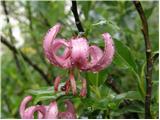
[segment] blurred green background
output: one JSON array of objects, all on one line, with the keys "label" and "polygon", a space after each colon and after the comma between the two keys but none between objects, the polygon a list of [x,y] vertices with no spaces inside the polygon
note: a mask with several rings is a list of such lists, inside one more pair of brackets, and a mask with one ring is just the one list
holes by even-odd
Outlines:
[{"label": "blurred green background", "polygon": [[[145,55],[145,48],[143,36],[141,32],[141,27],[142,27],[140,18],[132,2],[130,1],[78,1],[78,10],[81,21],[85,31],[85,34],[91,44],[95,44],[103,48],[104,44],[102,39],[101,34],[108,31],[112,36],[116,47],[116,53],[112,65],[99,73],[81,72],[81,75],[87,79],[88,86],[87,84],[88,93],[86,98],[81,98],[77,95],[75,97],[71,95],[65,96],[63,92],[54,93],[52,80],[58,75],[63,75],[65,78],[62,83],[63,85],[68,76],[67,70],[63,70],[51,65],[44,56],[42,45],[44,36],[48,30],[50,28],[58,22],[64,26],[58,36],[68,39],[70,38],[78,32],[75,24],[73,15],[70,9],[71,5],[71,1],[58,1],[5,1],[1,2],[0,10],[1,12],[1,35],[18,50],[17,54],[9,50],[5,45],[1,43],[1,52],[0,50],[1,59],[1,118],[19,118],[19,113],[18,111],[21,100],[27,95],[32,95],[34,98],[32,105],[38,103],[48,104],[52,100],[58,98],[59,109],[64,110],[64,104],[60,104],[67,98],[70,98],[74,103],[77,113],[78,118],[144,118],[144,113],[145,79],[145,67],[146,62]],[[159,47],[159,31],[158,27],[159,25],[158,20],[159,10],[158,1],[149,1],[145,2],[141,2],[149,25],[149,32],[152,48],[154,54],[158,53]],[[158,83],[159,85],[158,74],[159,70],[158,65],[158,60],[156,60],[154,64],[153,75],[153,83],[151,107],[151,113],[153,118],[158,118],[159,95],[158,90]],[[112,75],[112,82],[116,85],[117,93],[108,85],[106,80],[108,75]],[[78,87],[81,85],[80,80],[76,79]],[[25,60],[23,54],[29,59],[30,63]],[[36,66],[42,71],[40,72],[34,67]],[[78,74],[76,70],[74,74]],[[49,79],[49,83],[45,82]],[[43,72],[43,77],[41,72]]]}]

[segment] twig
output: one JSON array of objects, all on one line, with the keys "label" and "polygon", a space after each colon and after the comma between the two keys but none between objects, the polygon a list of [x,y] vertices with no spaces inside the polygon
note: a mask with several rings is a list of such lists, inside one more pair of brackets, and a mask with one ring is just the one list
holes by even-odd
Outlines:
[{"label": "twig", "polygon": [[108,75],[108,77],[106,81],[107,84],[115,93],[120,94],[120,91],[115,84],[115,83],[111,75]]},{"label": "twig", "polygon": [[32,41],[35,43],[33,44],[37,52],[38,53],[41,60],[45,65],[46,63],[43,57],[40,49],[42,49],[37,46],[38,44],[36,36],[34,34],[33,21],[31,8],[30,1],[27,1],[27,5],[26,6],[27,10],[25,11],[27,11],[27,15],[29,22],[29,26],[31,33]]},{"label": "twig", "polygon": [[145,43],[146,59],[147,63],[146,74],[146,89],[145,104],[145,118],[153,118],[151,117],[150,106],[151,102],[152,86],[152,73],[153,63],[152,56],[151,43],[149,39],[148,26],[147,20],[144,13],[143,9],[140,2],[138,1],[133,1],[134,4],[138,12],[142,22],[142,26],[143,28],[141,29],[143,34]]},{"label": "twig", "polygon": [[44,24],[49,28],[53,27],[52,26],[49,22],[47,18],[45,16],[41,11],[39,11],[39,15],[40,15],[42,19]]},{"label": "twig", "polygon": [[[120,94],[121,92],[117,87],[115,83],[111,74],[109,75],[108,76],[106,82],[106,83],[115,93]],[[127,105],[129,104],[129,100],[124,100],[124,104]]]},{"label": "twig", "polygon": [[[2,5],[4,12],[4,13],[6,17],[7,24],[11,25],[10,24],[10,20],[8,16],[9,16],[9,13],[7,9],[6,2],[4,1],[2,1]],[[20,64],[18,58],[14,52],[13,55],[13,56],[16,63],[17,68],[21,73],[21,69]],[[12,44],[14,44],[14,36],[13,36],[11,27],[9,27],[9,36]]]},{"label": "twig", "polygon": [[36,70],[42,77],[48,85],[51,85],[51,80],[50,82],[47,76],[39,66],[34,63],[20,50],[18,50],[12,45],[7,41],[7,39],[2,36],[1,37],[1,42],[6,46],[13,52],[16,54],[20,53],[25,62],[26,62],[31,66],[35,69],[33,70]]},{"label": "twig", "polygon": [[80,20],[79,17],[77,10],[77,5],[76,1],[72,1],[72,5],[71,9],[73,13],[76,25],[79,32],[84,32],[84,29],[83,28]]}]

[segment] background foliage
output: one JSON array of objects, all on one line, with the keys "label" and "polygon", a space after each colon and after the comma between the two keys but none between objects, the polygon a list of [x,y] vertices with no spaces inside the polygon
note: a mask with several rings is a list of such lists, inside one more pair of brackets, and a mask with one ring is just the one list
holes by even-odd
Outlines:
[{"label": "background foliage", "polygon": [[[25,62],[21,55],[17,53],[20,68],[17,68],[13,54],[8,48],[2,45],[1,50],[1,76],[2,80],[1,85],[2,90],[1,97],[1,118],[19,118],[19,115],[18,111],[20,102],[25,96],[29,94],[34,96],[33,104],[40,103],[47,104],[52,100],[58,98],[59,109],[63,110],[64,108],[63,104],[61,105],[64,99],[69,98],[73,101],[79,118],[144,118],[144,112],[145,82],[145,70],[146,65],[144,40],[141,31],[141,22],[137,12],[132,2],[130,1],[123,1],[119,2],[115,1],[84,1],[86,2],[78,1],[78,10],[80,14],[80,19],[85,30],[85,34],[91,44],[95,44],[103,48],[104,44],[102,39],[101,34],[108,31],[113,37],[116,49],[116,53],[112,64],[106,69],[98,73],[82,72],[81,73],[87,80],[88,93],[86,98],[80,98],[79,96],[73,97],[72,95],[64,96],[63,92],[54,93],[53,85],[47,85],[46,81],[41,76],[32,66]],[[73,15],[70,9],[71,5],[70,1],[63,1],[59,2],[53,1],[11,1],[5,3],[9,14],[10,24],[6,22],[6,16],[3,10],[3,7],[1,3],[2,19],[3,24],[1,34],[5,36],[9,40],[12,38],[8,30],[12,28],[14,39],[14,45],[29,57],[30,60],[41,68],[47,76],[51,82],[57,75],[63,74],[67,78],[67,71],[53,66],[48,62],[44,56],[42,46],[43,38],[48,29],[58,22],[62,23],[63,27],[59,36],[68,39],[72,36],[78,33],[74,20]],[[158,25],[159,27],[158,18],[158,1],[141,2],[146,14],[149,25],[149,33],[152,44],[152,48],[154,53],[158,52],[158,41],[159,35]],[[159,72],[158,64],[158,60],[156,60],[154,65],[153,74],[153,84],[151,108],[151,113],[153,118],[158,118],[158,108],[159,104],[158,95],[158,70]],[[112,75],[112,81],[116,87],[117,91],[113,90],[106,80],[109,74]],[[20,29],[20,36],[15,33],[16,29]],[[77,80],[77,84],[80,85],[80,80]]]}]

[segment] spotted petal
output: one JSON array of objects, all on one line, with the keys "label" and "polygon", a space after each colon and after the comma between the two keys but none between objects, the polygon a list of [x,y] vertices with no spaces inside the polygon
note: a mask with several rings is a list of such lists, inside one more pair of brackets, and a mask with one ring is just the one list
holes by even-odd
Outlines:
[{"label": "spotted petal", "polygon": [[[44,114],[45,114],[45,110],[44,106],[42,106],[36,105],[38,106],[33,106],[26,108],[27,105],[30,100],[31,102],[32,96],[27,96],[27,98],[26,96],[22,102],[21,101],[20,110],[20,115],[22,119],[33,119],[34,117],[34,113],[37,112],[38,112],[38,117],[39,118],[43,118]],[[39,115],[40,114],[42,114],[42,116]]]},{"label": "spotted petal", "polygon": [[93,63],[88,63],[87,67],[86,65],[86,70],[97,71],[99,71],[105,68],[111,64],[114,54],[115,51],[113,41],[110,35],[108,34],[110,33],[105,33],[101,36],[103,36],[105,44],[105,48],[103,54],[102,51],[101,52],[100,48],[93,46],[90,47],[90,53],[92,58],[91,62]]},{"label": "spotted petal", "polygon": [[[68,57],[69,57],[70,51],[70,49],[67,41],[66,43],[64,39],[57,39],[55,38],[57,34],[60,29],[61,25],[59,24],[58,24],[56,25],[52,28],[50,30],[45,37],[43,45],[44,51],[46,56],[52,64],[56,65],[60,67],[67,68],[71,67],[70,61]],[[61,56],[56,55],[56,54],[60,47],[61,47],[64,46],[66,47],[63,55]]]},{"label": "spotted petal", "polygon": [[88,54],[89,46],[86,39],[84,38],[75,38],[77,39],[72,39],[71,42],[72,51],[71,56],[71,62],[72,64],[77,66],[77,67],[81,69],[82,68],[86,66],[87,62]]},{"label": "spotted petal", "polygon": [[94,45],[92,46],[90,46],[89,51],[91,58],[91,62],[90,60],[91,66],[96,64],[100,59],[103,55],[103,51],[98,47]]},{"label": "spotted petal", "polygon": [[49,49],[51,45],[51,44],[54,40],[61,27],[61,25],[59,24],[57,24],[51,28],[46,35],[43,42],[43,46],[44,52],[47,58],[49,59],[50,58],[50,54],[49,53],[50,49]]}]

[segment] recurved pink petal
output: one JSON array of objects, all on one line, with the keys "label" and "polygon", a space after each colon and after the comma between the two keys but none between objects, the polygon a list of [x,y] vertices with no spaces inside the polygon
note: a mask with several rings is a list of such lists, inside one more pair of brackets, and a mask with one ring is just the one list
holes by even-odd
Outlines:
[{"label": "recurved pink petal", "polygon": [[51,105],[49,105],[45,115],[45,119],[56,119],[58,116],[58,110],[56,101],[54,101],[49,104]]},{"label": "recurved pink petal", "polygon": [[[115,50],[113,41],[109,33],[105,33],[102,35],[105,43],[105,47],[102,57],[100,58],[101,54],[100,50],[99,50],[96,48],[99,52],[95,53],[98,55],[99,54],[98,58],[96,58],[95,57],[95,61],[98,59],[99,59],[97,62],[95,62],[95,64],[89,67],[88,70],[95,71],[99,71],[105,68],[111,64],[114,54]],[[93,55],[95,54],[91,53],[93,57]]]},{"label": "recurved pink petal", "polygon": [[87,63],[87,59],[89,54],[88,55],[89,46],[87,40],[84,38],[75,38],[77,39],[72,39],[71,42],[72,51],[71,56],[71,64],[75,65],[79,68],[83,68]]},{"label": "recurved pink petal", "polygon": [[42,115],[37,117],[40,119],[44,118],[45,112],[45,107],[41,105],[40,106],[38,105],[36,106],[32,106],[26,109],[25,113],[23,117],[25,117],[22,119],[34,119],[34,113],[37,112],[38,112],[38,115],[40,111],[41,114]]},{"label": "recurved pink petal", "polygon": [[43,42],[43,46],[44,52],[47,58],[50,58],[50,53],[49,55],[50,47],[55,38],[61,27],[61,25],[59,24],[57,24],[51,28],[46,35]]},{"label": "recurved pink petal", "polygon": [[[52,44],[50,47],[50,51],[48,52],[49,54],[49,58],[48,58],[52,64],[57,65],[60,67],[65,68],[69,68],[71,67],[70,56],[71,51],[69,50],[70,48],[68,47],[70,47],[67,41],[66,43],[65,40],[61,39],[56,39]],[[66,47],[63,55],[59,56],[58,57],[57,53],[60,47],[61,47],[64,46]]]},{"label": "recurved pink petal", "polygon": [[103,55],[103,51],[98,47],[94,45],[89,47],[89,51],[91,58],[91,62],[90,60],[91,65],[95,65],[100,59]]},{"label": "recurved pink petal", "polygon": [[38,106],[33,106],[26,108],[28,103],[28,102],[32,100],[32,96],[28,96],[24,98],[21,103],[19,111],[20,113],[20,117],[23,119],[33,119],[34,117],[34,112],[37,112],[35,111],[40,112],[41,112],[41,113],[44,117],[45,112],[45,108],[42,106],[36,105]]},{"label": "recurved pink petal", "polygon": [[[52,27],[46,35],[44,40],[43,45],[45,55],[49,60],[51,63],[60,67],[69,68],[70,66],[70,60],[66,58],[70,57],[69,56],[70,52],[70,48],[68,48],[69,46],[67,42],[66,43],[64,39],[56,39],[56,36],[59,31],[61,27],[61,25],[59,24],[57,24],[53,27]],[[64,54],[61,56],[56,55],[56,53],[61,46],[65,46],[66,48]]]},{"label": "recurved pink petal", "polygon": [[22,101],[20,105],[19,114],[20,112],[20,117],[23,118],[24,116],[24,115],[28,102],[32,100],[32,96],[26,96]]}]

